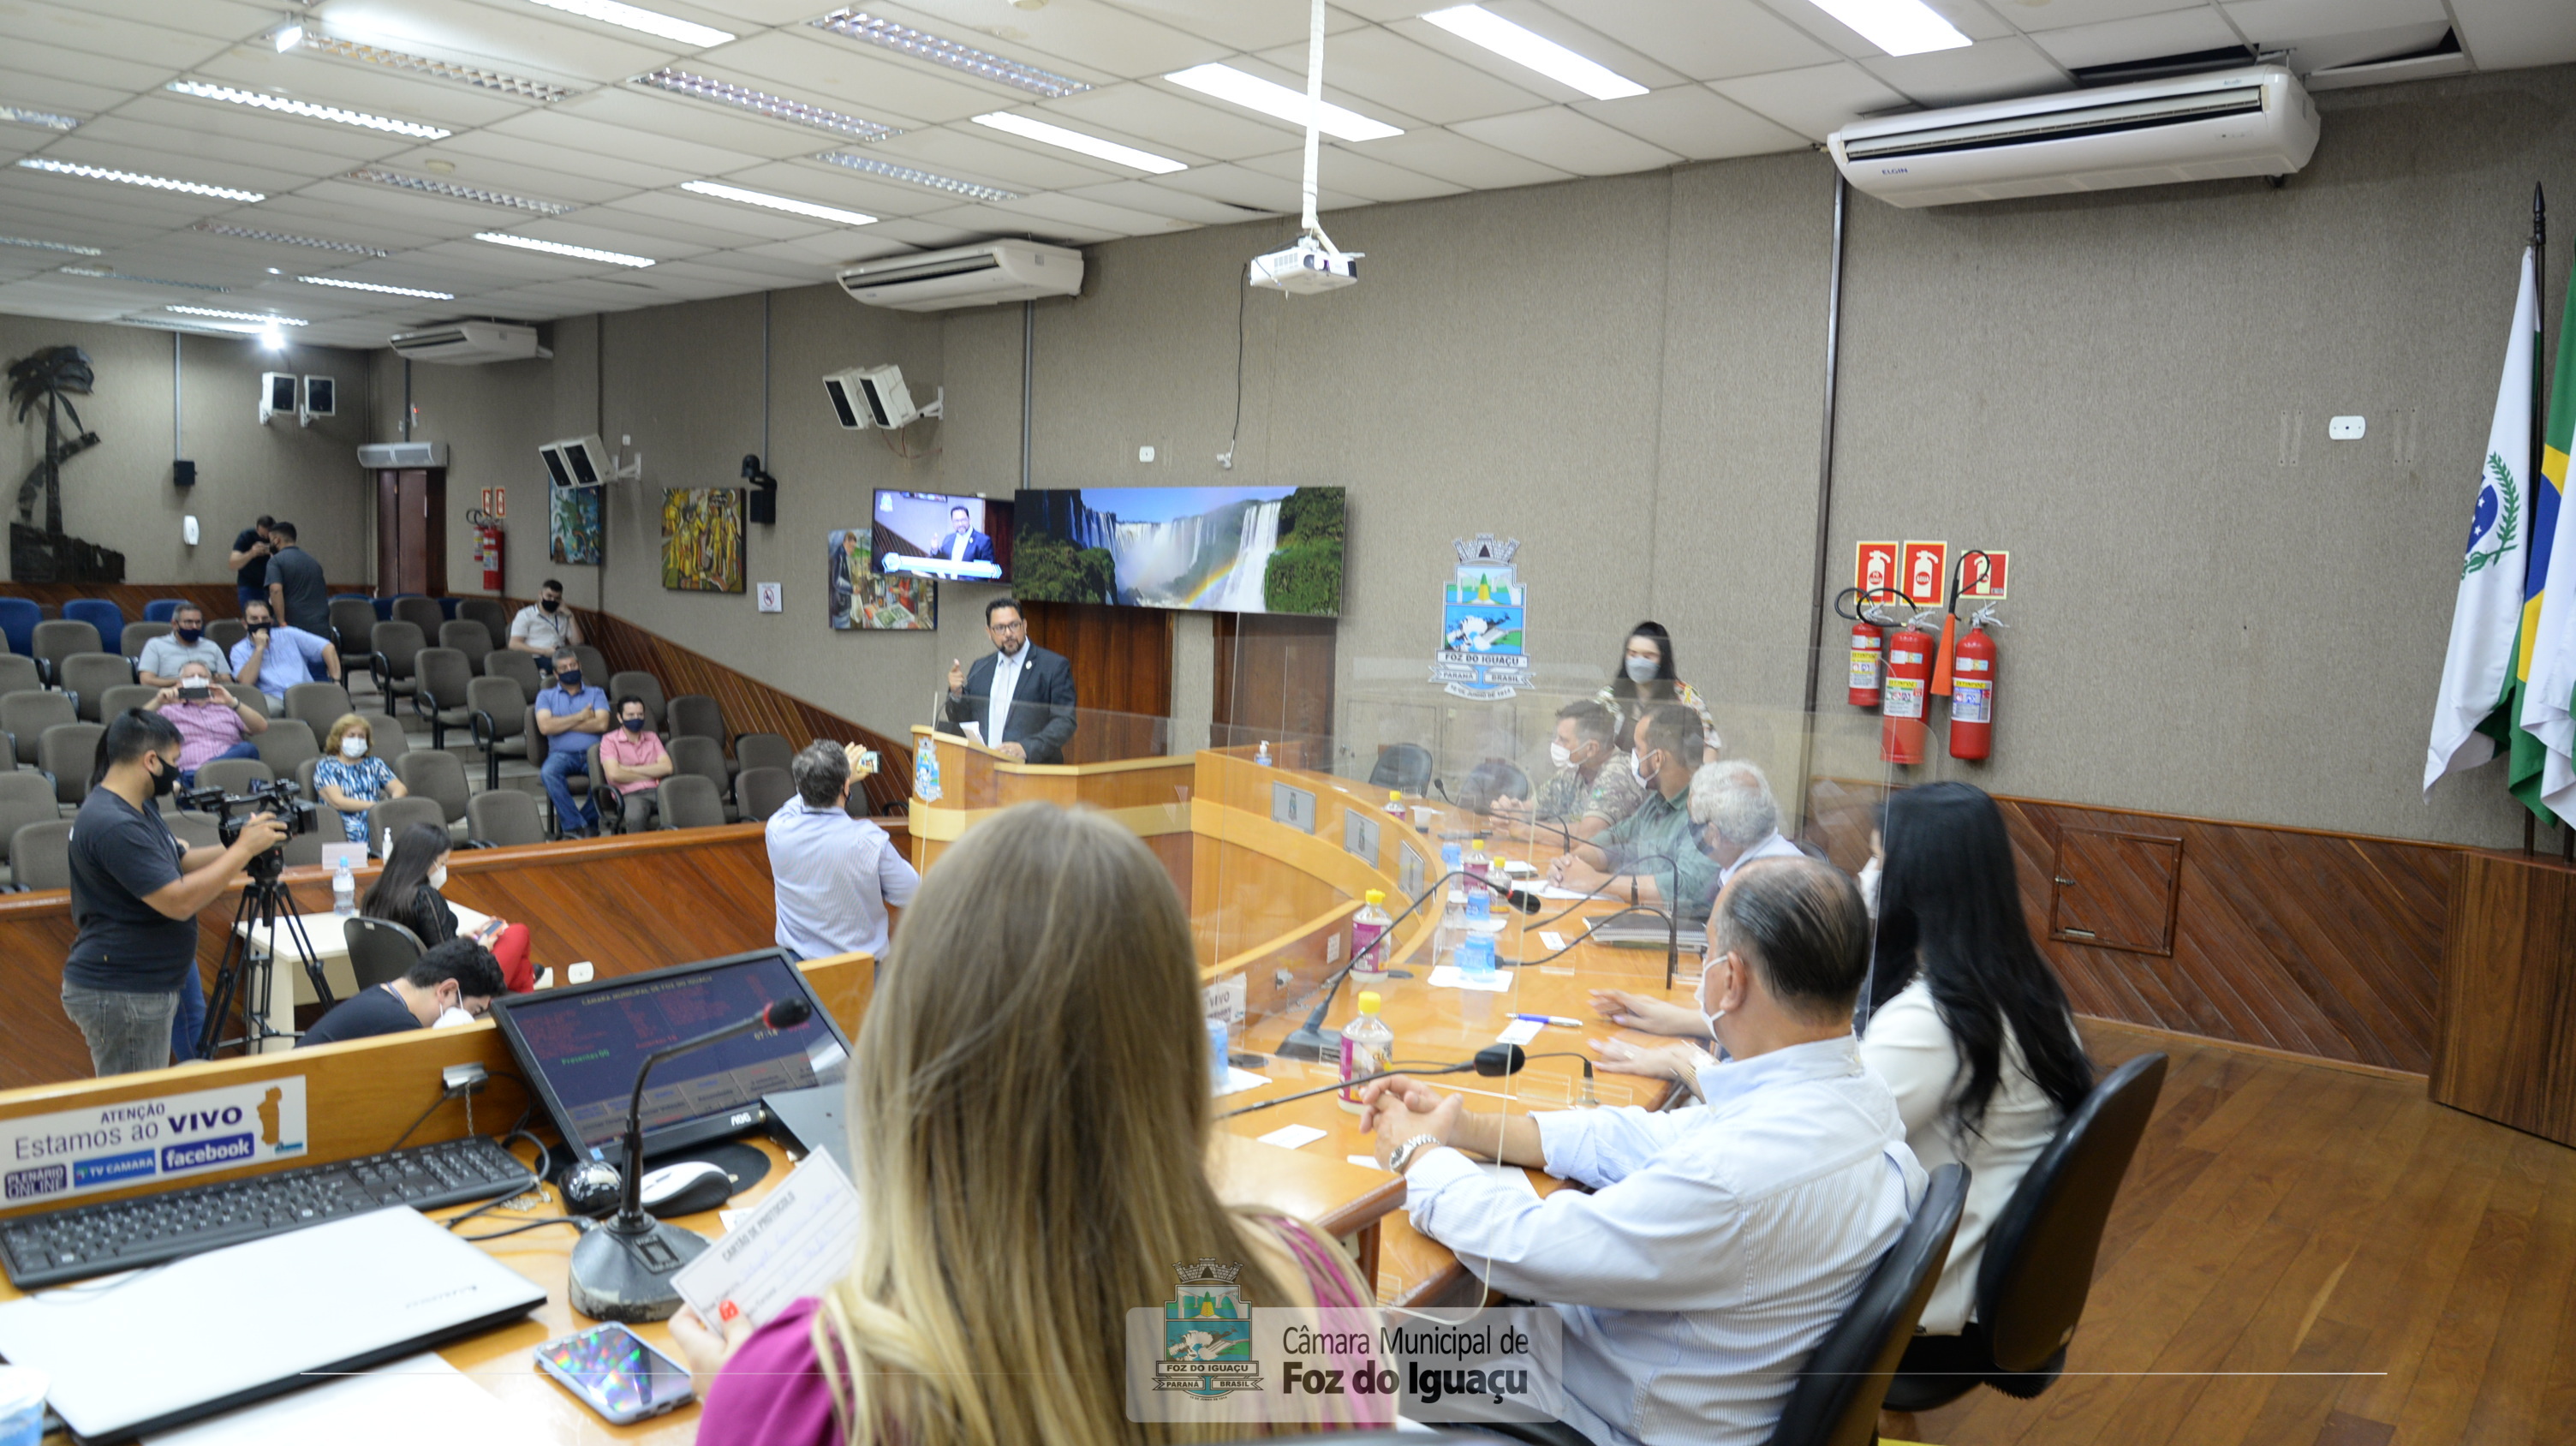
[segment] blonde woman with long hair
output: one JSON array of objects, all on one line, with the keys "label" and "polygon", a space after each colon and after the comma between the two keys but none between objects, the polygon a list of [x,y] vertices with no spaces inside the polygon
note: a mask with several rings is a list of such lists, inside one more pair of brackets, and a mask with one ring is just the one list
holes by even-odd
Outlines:
[{"label": "blonde woman with long hair", "polygon": [[1029,803],[1000,813],[967,833],[926,876],[880,973],[853,1052],[849,1121],[863,1232],[851,1269],[817,1302],[803,1302],[754,1332],[732,1323],[723,1338],[685,1311],[672,1329],[704,1386],[699,1446],[1110,1446],[1238,1438],[1259,1426],[1129,1422],[1127,1311],[1174,1299],[1176,1262],[1241,1262],[1240,1293],[1255,1306],[1367,1308],[1366,1286],[1328,1235],[1287,1217],[1221,1204],[1203,1168],[1214,1118],[1200,978],[1183,904],[1152,853],[1102,814]]}]

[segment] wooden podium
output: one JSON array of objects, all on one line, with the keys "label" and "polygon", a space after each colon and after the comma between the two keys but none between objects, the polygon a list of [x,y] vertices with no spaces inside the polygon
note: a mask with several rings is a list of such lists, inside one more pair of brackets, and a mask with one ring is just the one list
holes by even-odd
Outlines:
[{"label": "wooden podium", "polygon": [[2454,878],[2444,950],[2439,1030],[2428,1092],[2432,1100],[2560,1143],[2576,1146],[2576,868],[2557,859],[2491,851],[2462,852]]},{"label": "wooden podium", "polygon": [[[1046,802],[1063,806],[1086,805],[1106,811],[1153,847],[1187,897],[1190,856],[1190,800],[1197,764],[1193,757],[1156,757],[1097,763],[1046,765],[1018,762],[956,734],[917,724],[913,729],[917,783],[910,804],[911,862],[923,871],[972,824],[997,811],[1025,802]],[[937,774],[937,798],[925,798],[920,784],[927,777],[919,760],[927,755]]]}]

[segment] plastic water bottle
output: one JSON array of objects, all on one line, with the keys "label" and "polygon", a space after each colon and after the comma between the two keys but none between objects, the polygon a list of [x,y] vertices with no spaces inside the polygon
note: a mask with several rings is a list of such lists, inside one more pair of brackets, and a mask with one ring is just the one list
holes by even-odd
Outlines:
[{"label": "plastic water bottle", "polygon": [[1456,843],[1448,843],[1441,847],[1441,881],[1438,885],[1444,896],[1440,921],[1435,930],[1433,946],[1434,963],[1449,961],[1458,940],[1465,934],[1464,895],[1454,887],[1455,881],[1447,877],[1462,868],[1462,851]]},{"label": "plastic water bottle", "polygon": [[1405,818],[1407,810],[1400,790],[1390,790],[1384,809],[1386,813],[1400,820]]},{"label": "plastic water bottle", "polygon": [[333,882],[334,914],[343,918],[353,916],[357,913],[354,879],[350,868],[344,858],[335,872]]},{"label": "plastic water bottle", "polygon": [[1269,741],[1263,740],[1258,745],[1255,760],[1256,765],[1267,767],[1272,766],[1272,758]]},{"label": "plastic water bottle", "polygon": [[1372,889],[1365,892],[1363,906],[1352,919],[1353,977],[1361,979],[1375,979],[1384,977],[1387,965],[1384,949],[1391,948],[1391,941],[1383,940],[1393,920],[1382,907],[1385,899],[1385,891]]},{"label": "plastic water bottle", "polygon": [[1230,1028],[1228,1019],[1213,1016],[1205,1020],[1211,1054],[1211,1087],[1221,1092],[1230,1081],[1231,1071],[1229,1056],[1231,1051]]},{"label": "plastic water bottle", "polygon": [[1498,969],[1496,943],[1490,935],[1470,934],[1459,944],[1457,957],[1460,974],[1470,981],[1491,981],[1496,977]]},{"label": "plastic water bottle", "polygon": [[1357,997],[1358,1017],[1342,1029],[1341,1037],[1340,1077],[1346,1084],[1337,1097],[1344,1110],[1358,1114],[1362,1108],[1358,1090],[1349,1086],[1349,1081],[1384,1070],[1393,1057],[1393,1034],[1379,1016],[1381,996],[1374,990],[1361,992]]},{"label": "plastic water bottle", "polygon": [[1471,899],[1489,898],[1488,880],[1492,866],[1482,838],[1472,840],[1463,865],[1468,875],[1464,888]]}]

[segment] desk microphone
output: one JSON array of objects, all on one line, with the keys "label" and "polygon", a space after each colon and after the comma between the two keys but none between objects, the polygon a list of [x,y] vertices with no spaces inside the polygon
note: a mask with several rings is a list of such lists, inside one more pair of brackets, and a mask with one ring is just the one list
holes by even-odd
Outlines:
[{"label": "desk microphone", "polygon": [[[1469,1061],[1427,1068],[1388,1069],[1260,1101],[1225,1113],[1217,1118],[1230,1118],[1321,1094],[1353,1087],[1400,1074],[1417,1077],[1453,1074],[1472,1070],[1480,1076],[1501,1077],[1519,1073],[1530,1057],[1520,1045],[1498,1043],[1481,1048]],[[1591,1073],[1588,1060],[1585,1073]]]},{"label": "desk microphone", "polygon": [[[1291,1032],[1273,1053],[1284,1059],[1328,1063],[1339,1058],[1340,1031],[1325,1029],[1323,1023],[1344,980],[1371,950],[1360,950],[1330,978],[1322,997],[1301,1026]],[[1381,931],[1379,949],[1389,949],[1395,927],[1437,897],[1445,902],[1448,882],[1471,875],[1462,868],[1443,874]],[[1501,881],[1480,879],[1524,913],[1537,913],[1542,903],[1536,894]]]},{"label": "desk microphone", "polygon": [[575,1310],[599,1320],[630,1322],[660,1321],[676,1313],[682,1301],[670,1284],[671,1276],[706,1249],[709,1242],[693,1232],[655,1220],[643,1209],[641,1099],[651,1069],[679,1055],[761,1028],[783,1031],[805,1023],[813,1012],[807,999],[791,995],[770,1004],[757,1015],[652,1052],[638,1069],[625,1123],[622,1193],[617,1214],[581,1236],[570,1258],[569,1297]]}]

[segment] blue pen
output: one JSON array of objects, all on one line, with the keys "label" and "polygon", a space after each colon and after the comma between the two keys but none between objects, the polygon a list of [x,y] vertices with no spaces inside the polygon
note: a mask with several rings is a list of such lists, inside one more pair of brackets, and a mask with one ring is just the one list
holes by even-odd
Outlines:
[{"label": "blue pen", "polygon": [[1557,1016],[1517,1013],[1513,1016],[1516,1020],[1570,1028],[1582,1028],[1582,1022],[1575,1019]]}]

